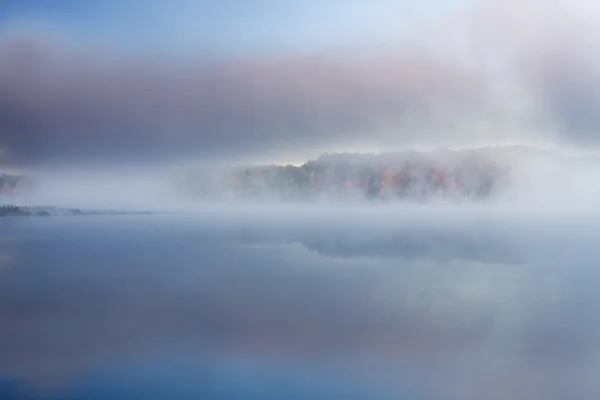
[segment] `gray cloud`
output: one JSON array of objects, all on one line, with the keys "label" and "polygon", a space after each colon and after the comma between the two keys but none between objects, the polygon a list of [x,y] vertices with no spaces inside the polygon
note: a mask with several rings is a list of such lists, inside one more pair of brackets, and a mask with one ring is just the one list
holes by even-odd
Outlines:
[{"label": "gray cloud", "polygon": [[540,2],[532,0],[522,5],[488,2],[463,14],[452,15],[431,29],[416,32],[414,45],[369,54],[360,50],[307,55],[290,53],[215,59],[170,60],[165,57],[121,57],[92,50],[77,50],[39,35],[0,37],[0,139],[20,162],[98,157],[104,159],[140,157],[231,156],[274,150],[288,152],[369,145],[386,148],[427,143],[442,145],[539,139],[569,141],[576,144],[593,142],[600,120],[595,111],[600,97],[600,78],[593,63],[598,56],[589,40],[594,31],[558,7],[535,8]]},{"label": "gray cloud", "polygon": [[6,46],[2,72],[4,87],[1,103],[3,136],[16,152],[34,155],[63,151],[71,152],[95,150],[115,151],[120,147],[135,151],[161,151],[190,149],[194,151],[225,152],[259,149],[264,146],[311,146],[328,145],[340,139],[353,141],[373,132],[375,141],[382,138],[376,132],[387,119],[394,125],[411,113],[425,109],[434,101],[450,105],[455,112],[463,112],[477,104],[485,89],[476,78],[462,70],[425,57],[403,56],[379,63],[362,62],[348,58],[287,57],[268,59],[263,58],[169,65],[163,63],[98,59],[91,55],[62,53],[57,58],[55,51],[35,41],[17,40]]}]

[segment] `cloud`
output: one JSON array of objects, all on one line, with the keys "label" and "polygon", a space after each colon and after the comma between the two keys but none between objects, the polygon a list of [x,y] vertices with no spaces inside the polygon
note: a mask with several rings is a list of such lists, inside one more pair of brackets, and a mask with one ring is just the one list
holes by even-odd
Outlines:
[{"label": "cloud", "polygon": [[485,89],[475,76],[460,69],[426,57],[401,55],[377,63],[354,60],[350,57],[303,57],[299,56],[267,57],[182,64],[148,61],[99,58],[93,54],[72,54],[37,40],[20,38],[5,44],[1,73],[3,84],[1,104],[3,137],[16,152],[33,156],[64,152],[116,151],[126,149],[138,153],[189,149],[201,152],[233,152],[259,149],[265,146],[326,146],[341,139],[354,141],[372,132],[375,141],[383,137],[377,132],[381,125],[395,125],[411,114],[423,112],[435,102],[446,104],[455,112],[465,112],[478,103]]},{"label": "cloud", "polygon": [[595,65],[598,53],[592,40],[596,27],[579,22],[577,11],[584,10],[580,5],[568,9],[532,0],[522,3],[487,1],[465,11],[449,14],[442,21],[415,32],[411,41],[370,52],[359,46],[298,54],[292,47],[273,53],[208,57],[170,58],[165,55],[144,56],[76,47],[41,33],[0,35],[0,138],[21,163],[71,159],[168,158],[203,156],[237,156],[270,151],[293,152],[369,145],[384,149],[434,143],[440,145],[498,143],[526,140],[566,141],[575,144],[594,144],[600,119],[595,112],[600,97],[600,80]]}]

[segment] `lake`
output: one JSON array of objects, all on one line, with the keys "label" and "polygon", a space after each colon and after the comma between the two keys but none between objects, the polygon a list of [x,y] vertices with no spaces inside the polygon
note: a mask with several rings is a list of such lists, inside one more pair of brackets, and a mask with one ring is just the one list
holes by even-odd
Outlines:
[{"label": "lake", "polygon": [[597,399],[600,395],[600,241],[600,220],[597,216],[482,212],[422,212],[341,210],[316,212],[264,209],[260,212],[218,209],[193,214],[29,217],[0,219],[0,377],[0,399],[247,399],[383,398],[398,399]]}]

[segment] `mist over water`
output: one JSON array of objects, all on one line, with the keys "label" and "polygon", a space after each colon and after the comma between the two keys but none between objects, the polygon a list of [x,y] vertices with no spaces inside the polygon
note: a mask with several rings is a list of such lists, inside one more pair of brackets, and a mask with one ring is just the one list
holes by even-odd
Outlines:
[{"label": "mist over water", "polygon": [[233,213],[246,212],[289,213],[350,212],[368,213],[377,210],[400,212],[448,212],[551,213],[568,214],[595,213],[600,196],[600,162],[597,158],[567,157],[558,154],[530,151],[519,152],[511,149],[494,158],[510,169],[506,184],[493,196],[480,200],[433,196],[422,201],[398,198],[386,201],[376,200],[369,201],[359,188],[340,196],[315,195],[310,201],[292,198],[284,199],[274,189],[262,188],[262,196],[254,198],[243,197],[223,187],[215,189],[212,197],[194,193],[193,184],[200,188],[211,183],[184,181],[186,176],[210,176],[213,181],[226,181],[225,175],[229,168],[221,164],[190,171],[180,167],[147,169],[139,168],[103,168],[78,170],[71,167],[35,172],[36,187],[10,197],[4,197],[4,201],[24,206],[42,206],[87,209],[170,212],[207,212],[230,209]]},{"label": "mist over water", "polygon": [[24,206],[73,208],[99,210],[156,211],[173,211],[179,209],[178,198],[182,201],[182,196],[175,191],[172,179],[167,173],[145,172],[138,169],[122,169],[100,168],[93,170],[88,169],[80,171],[71,167],[52,171],[48,173],[40,172],[34,173],[36,187],[13,196],[10,200],[14,203]]},{"label": "mist over water", "polygon": [[20,205],[106,210],[155,211],[155,215],[59,215],[49,218],[6,218],[0,221],[0,327],[0,377],[0,393],[13,398],[68,399],[149,398],[311,398],[327,396],[346,398],[468,399],[596,398],[600,390],[595,377],[600,367],[600,350],[592,339],[600,333],[598,283],[600,216],[595,207],[600,188],[595,178],[600,171],[595,160],[533,157],[505,159],[511,165],[510,185],[499,197],[480,202],[430,198],[425,201],[369,201],[361,197],[334,200],[283,201],[268,197],[260,201],[231,197],[216,202],[194,197],[177,185],[182,169],[144,171],[140,169],[54,170],[39,174],[35,188],[12,199]]}]

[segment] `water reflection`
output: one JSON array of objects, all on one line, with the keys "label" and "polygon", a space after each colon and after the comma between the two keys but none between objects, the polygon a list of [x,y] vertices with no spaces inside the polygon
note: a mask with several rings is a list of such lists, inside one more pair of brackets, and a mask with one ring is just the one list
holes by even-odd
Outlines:
[{"label": "water reflection", "polygon": [[80,217],[14,221],[1,228],[11,239],[0,243],[1,253],[13,254],[0,270],[0,371],[23,380],[25,385],[82,398],[108,398],[110,393],[126,398],[132,393],[168,393],[174,389],[193,398],[199,394],[243,398],[247,395],[310,398],[327,395],[368,397],[405,394],[410,399],[468,399],[596,398],[600,390],[595,381],[600,354],[596,339],[600,330],[597,262],[600,258],[595,221],[462,219],[460,225],[453,218],[378,222],[254,220],[148,216]]}]

